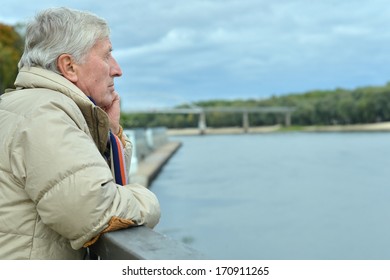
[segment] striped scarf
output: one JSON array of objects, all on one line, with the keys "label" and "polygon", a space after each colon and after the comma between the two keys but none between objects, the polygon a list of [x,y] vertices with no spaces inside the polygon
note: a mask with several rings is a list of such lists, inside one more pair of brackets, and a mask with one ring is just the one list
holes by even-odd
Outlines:
[{"label": "striped scarf", "polygon": [[120,185],[126,185],[128,182],[127,170],[125,160],[124,154],[124,150],[121,142],[119,138],[114,134],[113,134],[110,129],[109,135],[109,139],[111,150],[111,166],[115,180],[116,183]]},{"label": "striped scarf", "polygon": [[[128,180],[126,164],[124,154],[124,149],[122,143],[119,138],[109,130],[109,137],[107,145],[109,148],[110,153],[108,154],[105,153],[106,160],[110,163],[110,166],[115,180],[115,184],[124,185],[128,184]],[[88,96],[89,99],[96,105],[96,104],[92,97]]]}]

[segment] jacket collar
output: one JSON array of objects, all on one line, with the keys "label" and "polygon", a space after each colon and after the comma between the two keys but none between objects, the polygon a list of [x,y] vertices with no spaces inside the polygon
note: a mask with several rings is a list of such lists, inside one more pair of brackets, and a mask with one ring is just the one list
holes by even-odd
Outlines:
[{"label": "jacket collar", "polygon": [[37,67],[23,67],[19,72],[15,82],[16,89],[45,88],[60,92],[73,100],[79,108],[83,115],[87,123],[90,133],[94,140],[100,152],[103,154],[106,148],[108,138],[109,124],[109,120],[107,115],[101,108],[97,106],[77,87],[71,82],[62,76],[52,71]]}]

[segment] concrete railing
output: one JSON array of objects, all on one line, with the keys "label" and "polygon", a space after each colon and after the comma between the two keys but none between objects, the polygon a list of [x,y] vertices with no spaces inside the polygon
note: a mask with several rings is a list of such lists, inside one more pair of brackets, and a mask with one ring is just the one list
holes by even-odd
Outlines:
[{"label": "concrete railing", "polygon": [[[91,258],[96,259],[119,260],[172,260],[205,259],[205,256],[181,242],[173,240],[144,226],[138,226],[107,233],[101,236],[97,242],[90,247]],[[133,144],[133,154],[130,173],[130,181],[140,183],[147,187],[157,174],[162,167],[175,152],[179,148],[181,143],[168,141],[166,130],[165,128],[154,128],[152,129],[133,129],[124,131]]]},{"label": "concrete railing", "polygon": [[207,259],[203,254],[193,249],[188,247],[183,243],[171,239],[144,226],[139,226],[107,233],[101,236],[99,240],[89,248],[92,254],[96,259],[109,260],[201,260]]}]

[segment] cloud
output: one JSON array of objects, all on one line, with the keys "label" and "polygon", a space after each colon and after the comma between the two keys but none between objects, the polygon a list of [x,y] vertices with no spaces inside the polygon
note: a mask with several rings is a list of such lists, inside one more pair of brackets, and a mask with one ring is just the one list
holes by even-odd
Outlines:
[{"label": "cloud", "polygon": [[8,2],[3,4],[0,14],[0,20],[16,21],[33,15],[35,11],[44,7],[65,5],[73,8],[89,10],[107,19],[111,27],[114,54],[123,69],[124,75],[117,81],[117,89],[134,104],[137,99],[141,103],[160,104],[184,100],[193,100],[221,98],[253,98],[316,89],[329,89],[339,87],[351,87],[386,83],[390,76],[390,71],[386,66],[390,61],[390,53],[387,48],[390,43],[390,8],[384,0],[365,1],[361,0],[336,1],[282,0],[275,1],[257,0],[222,0],[193,1],[163,0],[159,1],[119,0],[113,4],[106,1],[71,1],[41,1],[33,5]]}]

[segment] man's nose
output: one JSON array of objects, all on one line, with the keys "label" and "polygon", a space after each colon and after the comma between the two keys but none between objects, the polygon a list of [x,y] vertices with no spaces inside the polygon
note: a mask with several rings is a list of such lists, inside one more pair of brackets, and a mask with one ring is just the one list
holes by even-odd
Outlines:
[{"label": "man's nose", "polygon": [[115,59],[113,58],[112,58],[111,75],[115,77],[119,77],[122,76],[122,71],[119,65]]}]

